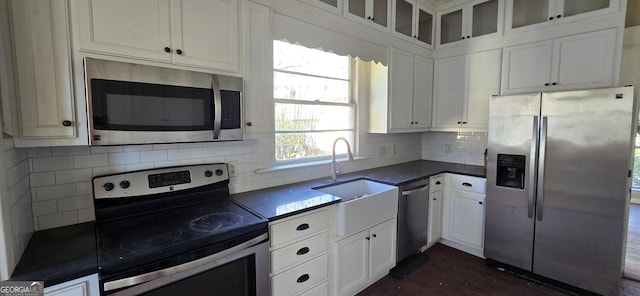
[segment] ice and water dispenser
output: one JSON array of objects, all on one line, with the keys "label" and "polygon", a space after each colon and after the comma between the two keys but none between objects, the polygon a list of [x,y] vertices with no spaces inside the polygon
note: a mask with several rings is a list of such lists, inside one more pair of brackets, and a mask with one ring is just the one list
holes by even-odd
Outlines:
[{"label": "ice and water dispenser", "polygon": [[524,189],[525,172],[526,156],[522,155],[497,154],[497,172],[496,185],[502,187],[514,188],[519,189]]}]

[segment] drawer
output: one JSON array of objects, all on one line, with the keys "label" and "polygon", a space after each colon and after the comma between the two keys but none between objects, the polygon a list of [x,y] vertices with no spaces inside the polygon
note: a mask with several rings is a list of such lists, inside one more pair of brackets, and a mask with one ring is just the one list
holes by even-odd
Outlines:
[{"label": "drawer", "polygon": [[329,216],[329,211],[327,209],[310,214],[300,216],[286,221],[270,225],[270,239],[272,248],[276,248],[278,247],[311,235],[319,233],[328,230]]},{"label": "drawer", "polygon": [[429,187],[430,185],[429,191],[432,192],[438,191],[443,189],[444,185],[444,179],[445,179],[443,174],[438,175],[434,176],[433,176],[429,178],[430,183]]},{"label": "drawer", "polygon": [[329,283],[325,281],[319,285],[299,295],[300,296],[325,296],[329,295],[328,284]]},{"label": "drawer", "polygon": [[449,174],[449,180],[448,184],[449,188],[464,191],[477,193],[484,194],[486,193],[486,179],[484,178],[474,177],[470,176],[453,174]]},{"label": "drawer", "polygon": [[314,257],[328,250],[328,233],[324,231],[324,233],[278,249],[271,252],[271,272],[276,273],[284,269]]},{"label": "drawer", "polygon": [[293,268],[287,271],[272,277],[272,295],[284,296],[289,295],[294,295],[302,291],[306,290],[327,279],[328,269],[328,257],[327,254],[311,260],[299,266]]}]

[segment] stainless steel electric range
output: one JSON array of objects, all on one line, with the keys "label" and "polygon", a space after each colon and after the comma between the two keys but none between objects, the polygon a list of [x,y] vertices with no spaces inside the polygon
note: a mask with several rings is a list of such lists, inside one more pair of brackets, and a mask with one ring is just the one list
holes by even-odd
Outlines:
[{"label": "stainless steel electric range", "polygon": [[93,179],[98,262],[101,295],[175,295],[179,294],[198,295],[269,295],[268,260],[268,221],[229,199],[229,172],[226,164],[205,164],[138,171],[97,177]]}]

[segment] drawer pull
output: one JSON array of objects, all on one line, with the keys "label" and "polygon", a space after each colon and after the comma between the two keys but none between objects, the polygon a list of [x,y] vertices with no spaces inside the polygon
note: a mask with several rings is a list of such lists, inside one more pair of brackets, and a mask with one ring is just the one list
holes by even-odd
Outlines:
[{"label": "drawer pull", "polygon": [[297,226],[296,230],[298,231],[302,231],[308,229],[309,229],[309,225],[308,223],[304,223]]},{"label": "drawer pull", "polygon": [[472,184],[468,183],[469,182],[466,182],[462,183],[463,186],[468,187],[472,187]]},{"label": "drawer pull", "polygon": [[308,279],[309,281],[310,276],[307,274],[305,274],[301,276],[296,280],[299,283],[303,283],[307,281]]},{"label": "drawer pull", "polygon": [[436,181],[435,185],[436,184],[437,185],[441,185],[441,182],[440,181]]},{"label": "drawer pull", "polygon": [[298,255],[302,255],[306,254],[310,251],[308,247],[304,247],[300,249],[295,253]]}]

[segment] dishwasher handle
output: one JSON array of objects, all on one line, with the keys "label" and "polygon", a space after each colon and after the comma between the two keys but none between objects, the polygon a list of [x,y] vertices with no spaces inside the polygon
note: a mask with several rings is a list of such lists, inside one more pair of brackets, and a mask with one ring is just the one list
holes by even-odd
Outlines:
[{"label": "dishwasher handle", "polygon": [[429,189],[429,184],[428,184],[424,186],[416,189],[410,190],[403,190],[401,193],[402,196],[408,196],[417,193],[423,192]]}]

